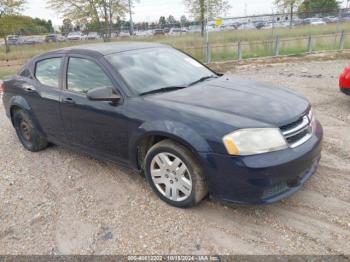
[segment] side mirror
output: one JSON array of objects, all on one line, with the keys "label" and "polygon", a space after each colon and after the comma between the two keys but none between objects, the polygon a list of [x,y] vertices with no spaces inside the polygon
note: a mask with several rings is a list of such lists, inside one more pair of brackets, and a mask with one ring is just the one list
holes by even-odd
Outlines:
[{"label": "side mirror", "polygon": [[121,98],[121,96],[114,91],[111,87],[97,87],[99,88],[94,88],[89,90],[87,93],[87,97],[89,100],[96,101],[109,101],[115,103],[117,103]]}]

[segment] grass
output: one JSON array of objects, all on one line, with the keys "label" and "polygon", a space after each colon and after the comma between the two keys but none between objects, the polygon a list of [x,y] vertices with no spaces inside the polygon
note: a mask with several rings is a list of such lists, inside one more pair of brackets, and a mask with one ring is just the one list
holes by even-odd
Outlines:
[{"label": "grass", "polygon": [[[308,35],[314,36],[314,51],[339,49],[340,32],[343,31],[349,33],[346,37],[344,48],[350,48],[350,22],[342,24],[331,24],[324,26],[307,26],[292,28],[293,29],[286,28],[254,30],[255,29],[220,32],[213,32],[209,33],[209,40],[211,47],[211,55],[212,61],[221,61],[238,59],[237,46],[238,41],[241,41],[243,50],[242,55],[243,58],[270,56],[274,55],[275,36],[277,35],[281,38],[280,51],[280,55],[286,55],[290,54],[299,55],[308,51]],[[170,45],[185,51],[198,59],[203,60],[204,56],[203,47],[203,39],[199,33],[188,33],[178,37],[172,36],[152,36],[144,38],[133,38],[134,41],[143,41],[158,42]],[[31,46],[12,46],[10,54],[5,54],[4,48],[0,48],[0,61],[5,60],[28,59],[34,56],[48,51],[54,49],[81,44],[86,42],[66,42],[62,43],[54,43]],[[117,41],[130,41],[130,39],[125,38]],[[334,34],[330,37],[321,35],[327,35]],[[90,43],[99,41],[88,41]]]},{"label": "grass", "polygon": [[0,67],[0,80],[12,75],[16,73],[19,68],[20,67]]}]

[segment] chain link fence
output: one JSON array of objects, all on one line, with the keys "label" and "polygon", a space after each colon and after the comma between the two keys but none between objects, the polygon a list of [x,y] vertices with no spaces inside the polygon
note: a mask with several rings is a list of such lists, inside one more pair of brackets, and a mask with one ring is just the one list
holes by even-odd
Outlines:
[{"label": "chain link fence", "polygon": [[[220,23],[214,20],[209,22],[203,27],[202,23],[194,22],[166,24],[148,23],[135,23],[134,34],[130,35],[130,27],[123,25],[114,25],[106,31],[110,32],[110,41],[147,41],[164,43],[184,51],[205,63],[253,58],[289,55],[300,55],[313,52],[350,49],[350,10],[346,9],[336,10],[319,10],[315,12],[296,13],[292,15],[287,13],[279,13],[239,17],[233,17],[220,19]],[[61,37],[36,36],[42,40],[34,41],[32,36],[25,37],[33,40],[12,45],[10,54],[0,53],[0,61],[27,59],[35,55],[52,49],[87,43],[93,43],[106,41],[105,37],[106,27],[81,26],[77,38],[71,37],[72,33],[67,32]],[[1,68],[5,63],[0,63]],[[201,32],[202,27],[205,31]]]}]

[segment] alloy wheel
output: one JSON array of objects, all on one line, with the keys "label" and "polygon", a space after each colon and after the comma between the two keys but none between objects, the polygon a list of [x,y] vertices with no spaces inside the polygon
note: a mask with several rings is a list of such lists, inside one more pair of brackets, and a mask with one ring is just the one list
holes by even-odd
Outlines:
[{"label": "alloy wheel", "polygon": [[191,175],[185,163],[178,157],[172,154],[168,153],[159,153],[152,158],[151,164],[150,171],[153,183],[159,192],[164,196],[170,200],[174,201],[179,202],[186,200],[191,195],[192,189],[192,182]]}]

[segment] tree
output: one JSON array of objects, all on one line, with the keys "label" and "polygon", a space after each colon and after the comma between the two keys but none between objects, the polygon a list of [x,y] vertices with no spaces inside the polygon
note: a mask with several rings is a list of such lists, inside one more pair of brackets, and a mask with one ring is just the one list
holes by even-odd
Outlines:
[{"label": "tree", "polygon": [[48,0],[49,7],[58,11],[61,12],[64,18],[69,19],[76,23],[86,22],[95,22],[103,32],[104,40],[107,41],[111,38],[111,35],[113,23],[117,18],[119,16],[124,17],[126,12],[128,9],[128,0]]},{"label": "tree", "polygon": [[[7,42],[7,36],[10,32],[11,28],[13,30],[15,26],[20,25],[20,21],[15,21],[13,15],[15,15],[19,13],[23,8],[23,5],[27,2],[24,0],[0,0],[0,34],[2,38],[3,36],[5,43],[5,52],[7,53],[11,51]],[[10,24],[8,23],[12,23],[12,25]]]},{"label": "tree", "polygon": [[132,15],[133,14],[132,9],[134,6],[134,2],[141,2],[138,0],[128,0],[128,4],[129,20],[129,25],[130,23],[129,31],[130,35],[134,35],[134,24],[133,20]]},{"label": "tree", "polygon": [[181,27],[187,27],[188,25],[188,21],[185,15],[182,15],[180,19]]},{"label": "tree", "polygon": [[46,21],[46,20],[38,18],[34,18],[33,20],[34,24],[40,27],[46,28],[45,29],[45,31],[49,32],[53,32],[54,29],[53,28],[51,20]]},{"label": "tree", "polygon": [[196,21],[201,23],[201,33],[203,36],[205,27],[206,19],[206,14],[208,17],[208,19],[212,19],[222,14],[225,14],[231,7],[228,0],[183,0],[186,7],[190,12],[192,16]]},{"label": "tree", "polygon": [[175,26],[173,25],[177,24],[177,22],[173,15],[169,15],[169,17],[167,19],[167,24],[171,26]]},{"label": "tree", "polygon": [[301,4],[298,9],[299,16],[303,18],[306,18],[314,16],[314,14],[318,12],[324,15],[328,15],[328,14],[336,12],[339,10],[340,6],[339,2],[336,0],[304,0]]},{"label": "tree", "polygon": [[161,16],[159,19],[159,23],[158,21],[159,26],[161,29],[164,28],[165,24],[166,26],[166,20],[164,16]]},{"label": "tree", "polygon": [[284,11],[288,10],[290,15],[290,27],[294,26],[293,25],[293,19],[295,10],[301,2],[301,0],[275,0],[275,4],[278,8],[283,10]]},{"label": "tree", "polygon": [[66,35],[73,30],[73,25],[71,20],[67,18],[66,18],[64,19],[63,20],[63,24],[60,28],[61,33],[64,35]]}]

